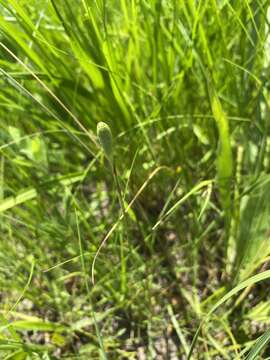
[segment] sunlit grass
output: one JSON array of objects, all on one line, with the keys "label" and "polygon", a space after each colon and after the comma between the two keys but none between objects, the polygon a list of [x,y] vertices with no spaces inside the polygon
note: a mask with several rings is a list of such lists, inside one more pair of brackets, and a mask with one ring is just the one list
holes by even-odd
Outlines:
[{"label": "sunlit grass", "polygon": [[[269,172],[270,168],[269,111],[269,0],[240,1],[148,0],[33,0],[25,2],[16,0],[0,0],[0,223],[1,227],[0,256],[0,359],[138,359],[172,358],[187,359],[253,359],[260,354],[265,358],[270,355],[267,347],[270,306],[267,285],[270,249],[269,242]],[[109,126],[113,151],[101,142],[95,128],[101,121]]]}]

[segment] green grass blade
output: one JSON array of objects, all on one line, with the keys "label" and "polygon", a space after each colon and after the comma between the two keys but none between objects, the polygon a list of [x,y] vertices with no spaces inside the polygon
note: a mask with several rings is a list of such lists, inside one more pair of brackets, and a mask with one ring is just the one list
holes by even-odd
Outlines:
[{"label": "green grass blade", "polygon": [[192,342],[187,360],[190,360],[195,346],[198,339],[199,334],[201,330],[202,325],[209,319],[210,315],[214,313],[217,309],[231,298],[239,292],[244,289],[259,282],[266,280],[270,278],[270,270],[268,270],[261,273],[255,275],[244,281],[235,287],[231,290],[218,301],[210,310],[205,316],[197,330]]},{"label": "green grass blade", "polygon": [[255,344],[250,351],[246,358],[246,360],[256,360],[259,355],[265,346],[269,343],[270,339],[270,329],[268,329],[263,335],[259,337]]},{"label": "green grass blade", "polygon": [[[16,196],[12,196],[2,200],[0,203],[0,213],[8,210],[16,206],[24,203],[37,197],[38,193],[38,190],[34,188],[28,188],[30,189],[25,189],[20,191]],[[40,184],[40,187],[48,186],[52,188],[56,185],[68,186],[83,180],[84,177],[83,174],[69,174],[55,179],[49,180],[44,183]]]}]

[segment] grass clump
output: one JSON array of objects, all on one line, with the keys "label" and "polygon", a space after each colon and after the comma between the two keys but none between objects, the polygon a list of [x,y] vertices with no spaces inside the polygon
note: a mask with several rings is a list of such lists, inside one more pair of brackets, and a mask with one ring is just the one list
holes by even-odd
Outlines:
[{"label": "grass clump", "polygon": [[0,269],[0,358],[7,359],[155,359],[249,359],[269,357],[269,325],[270,303],[268,291],[269,273],[269,173],[270,169],[269,110],[269,0],[237,1],[89,0],[32,0],[26,1],[0,0]]}]

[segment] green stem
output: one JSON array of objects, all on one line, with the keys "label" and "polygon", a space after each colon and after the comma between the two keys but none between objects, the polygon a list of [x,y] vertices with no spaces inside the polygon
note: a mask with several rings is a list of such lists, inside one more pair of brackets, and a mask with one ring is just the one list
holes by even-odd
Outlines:
[{"label": "green stem", "polygon": [[[127,281],[126,276],[126,263],[124,247],[124,231],[120,236],[120,248],[121,268],[121,289],[123,294],[127,293],[126,292],[126,285]],[[119,201],[121,209],[122,216],[125,217],[125,210],[124,201],[118,177],[117,170],[115,163],[116,162],[113,162],[112,167],[112,171],[115,184]]]}]

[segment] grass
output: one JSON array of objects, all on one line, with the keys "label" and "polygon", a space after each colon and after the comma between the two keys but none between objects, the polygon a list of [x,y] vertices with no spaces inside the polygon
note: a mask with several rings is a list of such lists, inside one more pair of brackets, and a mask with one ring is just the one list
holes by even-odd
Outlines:
[{"label": "grass", "polygon": [[[91,359],[265,359],[270,356],[269,337],[270,302],[269,295],[270,164],[269,111],[270,42],[269,27],[269,0],[200,1],[188,0],[28,0],[0,0],[0,228],[0,358],[16,360]],[[106,122],[112,134],[113,159],[95,131],[99,122]]]}]

